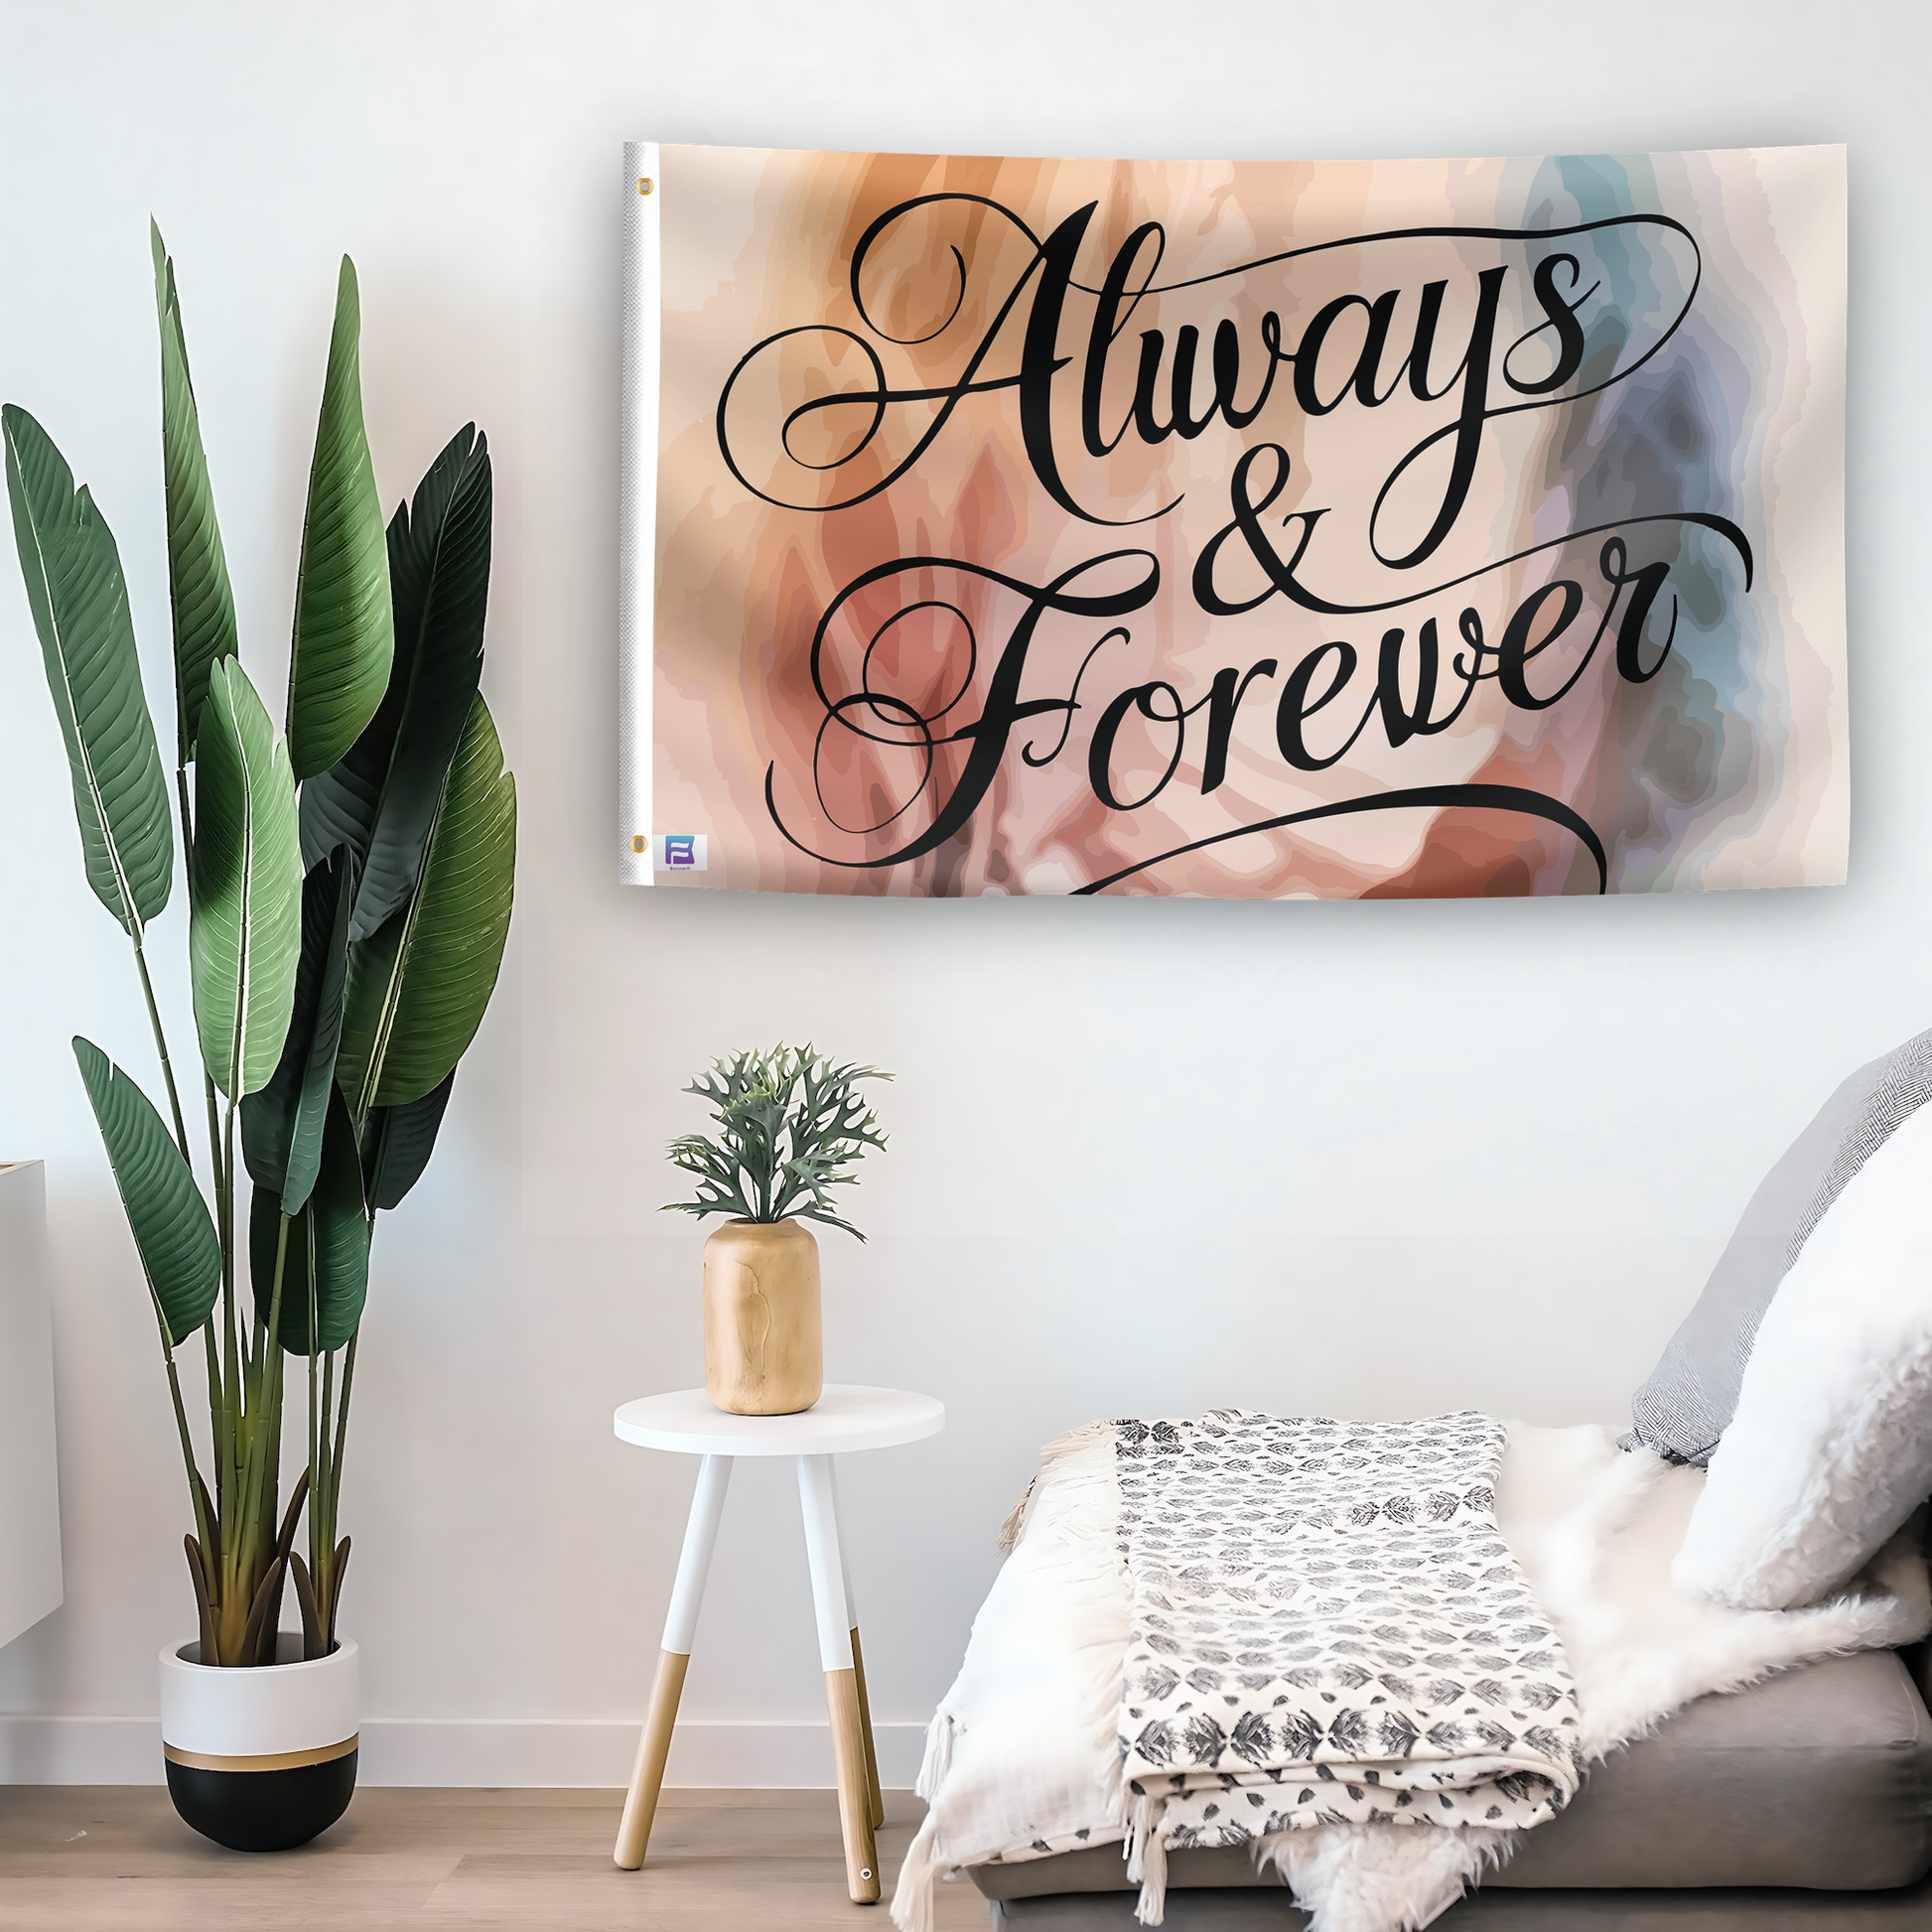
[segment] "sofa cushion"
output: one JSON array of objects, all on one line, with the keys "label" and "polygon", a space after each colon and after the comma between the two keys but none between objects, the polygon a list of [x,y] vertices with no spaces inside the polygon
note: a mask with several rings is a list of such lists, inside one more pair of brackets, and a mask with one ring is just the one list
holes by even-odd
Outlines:
[{"label": "sofa cushion", "polygon": [[1521,1886],[1792,1886],[1825,1889],[1886,1889],[1910,1884],[1932,1868],[1932,1722],[1898,1654],[1881,1650],[1833,1659],[1777,1676],[1743,1693],[1700,1699],[1653,1734],[1597,1767],[1569,1813],[1527,1836],[1517,1858],[1490,1882]]},{"label": "sofa cushion", "polygon": [[1849,1584],[1932,1491],[1932,1106],[1903,1124],[1854,1177],[1788,1273],[1759,1327],[1733,1416],[1712,1461],[1670,1572],[1676,1586],[1746,1609],[1779,1610],[1820,1602]]},{"label": "sofa cushion", "polygon": [[1815,1228],[1850,1180],[1894,1131],[1932,1095],[1932,1029],[1845,1079],[1766,1176],[1750,1200],[1698,1302],[1668,1343],[1658,1365],[1632,1399],[1633,1428],[1625,1447],[1645,1446],[1678,1460],[1706,1463],[1734,1413],[1743,1372],[1763,1313]]},{"label": "sofa cushion", "polygon": [[[1647,1738],[1592,1769],[1584,1790],[1562,1817],[1526,1833],[1517,1857],[1484,1881],[1486,1889],[1645,1888],[1766,1886],[1874,1891],[1911,1884],[1932,1869],[1932,1721],[1896,1652],[1866,1652],[1785,1673],[1743,1692],[1698,1700]],[[1021,1863],[973,1867],[969,1875],[988,1898],[1011,1899],[1062,1892],[1129,1891],[1118,1844]],[[1169,1889],[1279,1884],[1256,1873],[1247,1848],[1174,1852],[1169,1860]]]}]

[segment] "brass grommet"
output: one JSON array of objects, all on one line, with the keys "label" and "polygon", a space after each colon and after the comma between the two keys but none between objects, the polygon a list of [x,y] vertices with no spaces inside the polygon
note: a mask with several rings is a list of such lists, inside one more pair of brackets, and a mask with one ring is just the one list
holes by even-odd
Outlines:
[{"label": "brass grommet", "polygon": [[648,844],[647,835],[633,835],[631,842],[631,849],[634,854],[640,854],[646,851]]},{"label": "brass grommet", "polygon": [[647,177],[639,177],[637,184],[637,193],[641,196],[649,196],[653,191],[653,181]]}]

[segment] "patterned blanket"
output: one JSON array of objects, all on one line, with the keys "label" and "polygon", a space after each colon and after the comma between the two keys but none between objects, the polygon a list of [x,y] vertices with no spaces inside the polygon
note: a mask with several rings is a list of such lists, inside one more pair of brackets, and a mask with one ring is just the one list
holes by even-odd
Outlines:
[{"label": "patterned blanket", "polygon": [[1373,1821],[1521,1829],[1554,1817],[1578,1790],[1583,1768],[1577,1700],[1561,1646],[1496,1524],[1493,1495],[1506,1434],[1501,1423],[1473,1411],[1408,1423],[1360,1424],[1216,1411],[1195,1422],[1114,1424],[1120,1542],[1132,1593],[1118,1741],[1133,1806],[1130,1869],[1157,1915],[1168,1849],[1236,1844],[1307,1825]]}]

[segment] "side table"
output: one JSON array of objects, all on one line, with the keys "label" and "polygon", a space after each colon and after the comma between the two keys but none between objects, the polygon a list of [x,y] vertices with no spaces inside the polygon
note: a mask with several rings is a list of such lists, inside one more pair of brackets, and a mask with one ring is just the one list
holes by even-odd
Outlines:
[{"label": "side table", "polygon": [[876,1903],[881,1895],[875,1833],[884,1817],[856,1614],[840,1539],[833,1457],[838,1453],[902,1445],[936,1435],[944,1425],[944,1408],[936,1399],[906,1391],[829,1384],[811,1410],[777,1417],[734,1416],[715,1409],[702,1388],[628,1401],[615,1412],[614,1431],[622,1442],[703,1457],[678,1565],[652,1690],[614,1853],[617,1865],[632,1870],[644,1862],[701,1602],[734,1460],[741,1456],[786,1456],[794,1458],[829,1709],[849,1893],[854,1902]]}]

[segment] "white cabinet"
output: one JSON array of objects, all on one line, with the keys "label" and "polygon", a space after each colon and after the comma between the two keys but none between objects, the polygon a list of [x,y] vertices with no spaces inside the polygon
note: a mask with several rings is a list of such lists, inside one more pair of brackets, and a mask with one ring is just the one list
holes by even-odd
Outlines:
[{"label": "white cabinet", "polygon": [[40,1162],[0,1164],[0,1645],[61,1605],[63,1594],[55,1430],[51,1287],[46,1255],[44,1168]]}]

